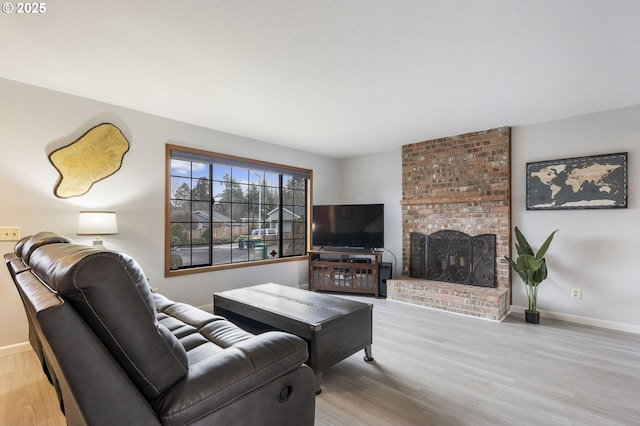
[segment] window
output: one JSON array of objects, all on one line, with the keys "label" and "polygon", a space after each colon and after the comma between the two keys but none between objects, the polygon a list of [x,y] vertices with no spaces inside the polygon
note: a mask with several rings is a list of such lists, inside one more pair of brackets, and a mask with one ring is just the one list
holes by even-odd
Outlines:
[{"label": "window", "polygon": [[291,167],[170,145],[167,145],[166,234],[166,276],[240,266],[246,266],[248,262],[290,260],[307,254],[310,223],[307,222],[309,205],[310,170]]}]

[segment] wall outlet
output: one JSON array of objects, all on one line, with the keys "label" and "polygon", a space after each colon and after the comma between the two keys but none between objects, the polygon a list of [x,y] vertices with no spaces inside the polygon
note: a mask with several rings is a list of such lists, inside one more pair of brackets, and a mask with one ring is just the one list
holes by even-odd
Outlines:
[{"label": "wall outlet", "polygon": [[571,291],[571,298],[574,299],[581,299],[581,289],[577,288],[572,288]]},{"label": "wall outlet", "polygon": [[0,227],[0,241],[16,241],[20,240],[20,227]]}]

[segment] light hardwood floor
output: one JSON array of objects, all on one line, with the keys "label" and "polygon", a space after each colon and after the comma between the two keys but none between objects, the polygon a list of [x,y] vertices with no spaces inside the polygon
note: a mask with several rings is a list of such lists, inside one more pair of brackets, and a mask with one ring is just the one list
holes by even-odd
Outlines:
[{"label": "light hardwood floor", "polygon": [[[322,393],[316,397],[316,425],[606,425],[640,425],[640,335],[584,326],[542,318],[540,326],[526,324],[521,315],[513,314],[500,324],[368,297],[346,297],[374,304],[374,363],[365,363],[361,351],[324,372]],[[65,419],[57,412],[57,403],[52,389],[39,369],[35,356],[31,352],[1,358],[0,421],[2,425],[63,425]]]},{"label": "light hardwood floor", "polygon": [[46,378],[34,352],[28,351],[0,358],[0,426],[19,426],[34,425],[49,426],[66,425],[65,418],[60,412],[57,398],[54,390]]}]

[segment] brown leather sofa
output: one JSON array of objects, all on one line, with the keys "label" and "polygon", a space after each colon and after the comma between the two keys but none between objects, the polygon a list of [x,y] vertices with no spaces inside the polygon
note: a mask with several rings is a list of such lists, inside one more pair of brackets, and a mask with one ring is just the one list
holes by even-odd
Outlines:
[{"label": "brown leather sofa", "polygon": [[69,239],[51,232],[43,232],[17,242],[14,253],[5,254],[5,260],[24,304],[29,323],[29,340],[58,396],[68,425],[154,425],[313,425],[315,412],[314,374],[303,362],[308,358],[305,340],[283,332],[269,332],[258,335],[250,334],[223,318],[152,292],[144,273],[134,259],[121,253],[75,244]]}]

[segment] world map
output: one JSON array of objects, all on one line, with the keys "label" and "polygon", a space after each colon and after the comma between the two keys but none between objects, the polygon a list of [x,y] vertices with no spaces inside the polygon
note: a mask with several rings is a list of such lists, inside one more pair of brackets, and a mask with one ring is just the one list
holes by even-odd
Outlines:
[{"label": "world map", "polygon": [[627,153],[615,154],[531,163],[527,163],[527,209],[557,209],[626,207],[627,201]]}]

